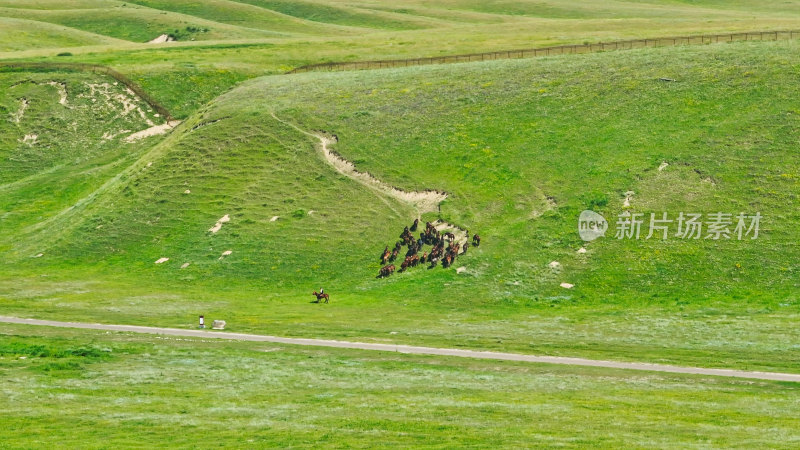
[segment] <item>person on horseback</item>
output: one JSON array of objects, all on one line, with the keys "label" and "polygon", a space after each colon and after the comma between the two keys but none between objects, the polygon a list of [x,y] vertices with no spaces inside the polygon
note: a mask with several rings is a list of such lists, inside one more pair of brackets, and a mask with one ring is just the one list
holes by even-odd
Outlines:
[{"label": "person on horseback", "polygon": [[324,299],[326,304],[327,302],[328,304],[330,297],[328,296],[330,295],[323,292],[319,292],[314,291],[313,294],[316,298],[316,301],[312,302],[313,303],[320,303],[321,300]]}]

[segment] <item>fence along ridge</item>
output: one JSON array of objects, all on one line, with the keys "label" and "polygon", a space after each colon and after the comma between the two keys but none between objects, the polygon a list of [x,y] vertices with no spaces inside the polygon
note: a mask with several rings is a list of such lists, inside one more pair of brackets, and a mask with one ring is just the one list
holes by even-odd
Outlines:
[{"label": "fence along ridge", "polygon": [[566,44],[555,46],[463,54],[417,58],[318,63],[300,66],[285,73],[289,74],[316,71],[334,71],[361,70],[439,64],[506,59],[519,59],[543,56],[586,53],[641,48],[715,43],[741,41],[790,40],[800,36],[800,30],[774,30],[772,31],[749,31],[719,34],[706,34],[683,36],[673,36],[578,44]]},{"label": "fence along ridge", "polygon": [[105,74],[120,82],[133,92],[168,121],[173,119],[171,115],[167,109],[148,94],[142,87],[119,72],[106,66],[86,63],[62,63],[40,62],[0,62],[0,68],[23,69],[72,70]]}]

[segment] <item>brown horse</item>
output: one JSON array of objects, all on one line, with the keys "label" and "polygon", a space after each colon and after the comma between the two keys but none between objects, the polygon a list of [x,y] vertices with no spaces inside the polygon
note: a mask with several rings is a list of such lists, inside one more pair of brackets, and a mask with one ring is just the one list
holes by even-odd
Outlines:
[{"label": "brown horse", "polygon": [[479,235],[477,234],[474,235],[472,240],[473,246],[478,247],[480,244],[481,239]]},{"label": "brown horse", "polygon": [[391,274],[395,271],[395,266],[393,265],[388,265],[381,268],[379,274],[377,278],[383,278],[390,275]]},{"label": "brown horse", "polygon": [[325,303],[329,303],[329,296],[326,292],[321,294],[315,291],[314,290],[313,294],[316,298],[316,301],[313,303],[320,303],[321,299],[325,299]]},{"label": "brown horse", "polygon": [[391,254],[387,246],[387,248],[384,252],[381,258],[382,263],[385,264],[386,264]]},{"label": "brown horse", "polygon": [[408,226],[406,226],[403,231],[399,237],[402,241],[405,245],[412,236]]},{"label": "brown horse", "polygon": [[419,255],[415,254],[414,255],[410,257],[410,263],[412,267],[414,267],[418,265],[420,261]]},{"label": "brown horse", "polygon": [[442,265],[444,268],[448,268],[452,263],[453,258],[451,254],[448,253],[444,258],[442,261]]}]

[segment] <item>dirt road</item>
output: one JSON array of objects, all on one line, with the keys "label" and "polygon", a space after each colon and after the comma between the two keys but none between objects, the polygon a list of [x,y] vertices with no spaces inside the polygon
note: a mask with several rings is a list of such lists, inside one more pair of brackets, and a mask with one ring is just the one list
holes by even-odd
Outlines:
[{"label": "dirt road", "polygon": [[718,376],[780,381],[800,382],[800,374],[764,372],[676,366],[642,363],[596,360],[577,358],[527,355],[522,354],[413,346],[389,344],[369,343],[303,338],[290,338],[195,329],[181,329],[135,326],[51,321],[0,316],[0,322],[44,326],[112,331],[177,336],[264,342],[310,346],[355,349],[429,355],[461,357],[552,364],[595,367],[710,376]]}]

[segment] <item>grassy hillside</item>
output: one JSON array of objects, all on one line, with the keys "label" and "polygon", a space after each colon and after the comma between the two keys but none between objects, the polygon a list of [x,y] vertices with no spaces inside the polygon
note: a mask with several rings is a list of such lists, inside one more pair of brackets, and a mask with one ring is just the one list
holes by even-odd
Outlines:
[{"label": "grassy hillside", "polygon": [[[800,210],[800,110],[795,87],[800,66],[800,41],[751,41],[363,71],[285,74],[298,66],[325,62],[412,58],[656,37],[769,30],[800,30],[800,0],[514,0],[0,0],[0,315],[69,321],[194,328],[198,317],[227,320],[226,331],[746,370],[797,373],[800,356]],[[0,324],[0,394],[9,400],[0,414],[0,442],[9,447],[271,446],[610,447],[793,447],[798,444],[796,383],[790,383],[266,344]],[[420,266],[379,279],[380,256],[416,218],[480,234],[482,241],[448,268]],[[89,70],[9,67],[15,61],[107,65],[140,85],[160,114],[114,79]],[[605,237],[586,243],[578,236],[578,216],[587,208],[604,216],[611,226]],[[703,229],[697,240],[676,236],[679,214],[702,214]],[[618,218],[641,213],[640,239],[616,239]],[[735,236],[738,214],[760,217],[759,235]],[[650,215],[670,218],[668,239],[647,237]],[[711,218],[727,212],[729,238],[709,239]],[[311,302],[320,286],[330,295],[330,303]],[[148,43],[164,33],[176,41]]]},{"label": "grassy hillside", "polygon": [[[31,302],[38,304],[37,315],[185,326],[200,312],[226,317],[235,329],[280,334],[385,339],[394,340],[547,353],[792,370],[800,339],[790,324],[798,318],[797,211],[785,206],[796,203],[798,111],[790,86],[799,63],[796,41],[675,48],[395,70],[271,77],[251,81],[215,100],[69,211],[5,237],[7,253],[1,292],[7,313],[29,315]],[[307,131],[322,130],[340,137],[334,150],[382,180],[408,190],[437,189],[450,193],[441,207],[441,218],[483,235],[484,243],[456,262],[467,271],[419,268],[378,281],[379,254],[416,215],[410,206],[377,194],[338,173],[321,159],[316,140],[291,125]],[[758,240],[615,240],[611,235],[585,246],[576,233],[578,213],[591,207],[614,224],[629,190],[633,212],[761,213],[764,218]],[[334,305],[322,308],[305,304],[320,284],[333,294]],[[207,231],[226,214],[232,219],[215,234]],[[570,291],[559,286],[563,281],[576,285]]]},{"label": "grassy hillside", "polygon": [[84,46],[95,44],[112,44],[120,42],[112,38],[70,28],[53,24],[47,24],[26,19],[18,19],[7,17],[0,17],[0,52],[13,52],[23,50],[46,48],[68,48]]},{"label": "grassy hillside", "polygon": [[[146,104],[113,79],[91,74],[56,72],[42,73],[0,72],[0,116],[0,210],[4,229],[22,231],[38,225],[84,199],[135,160],[137,155],[148,145],[147,140],[127,143],[125,137],[164,121]],[[6,250],[15,237],[6,232],[0,247]]]},{"label": "grassy hillside", "polygon": [[35,10],[15,8],[0,8],[0,16],[21,18],[62,25],[76,29],[127,41],[140,42],[147,42],[163,34],[170,34],[179,39],[191,40],[234,39],[261,38],[281,36],[280,32],[271,32],[233,27],[191,16],[164,12],[154,9],[126,6],[124,7],[84,9]]},{"label": "grassy hillside", "polygon": [[[797,2],[641,1],[489,1],[455,0],[443,2],[409,1],[401,5],[383,0],[362,3],[328,0],[248,0],[138,1],[98,0],[32,1],[22,2],[0,0],[0,35],[6,27],[10,37],[0,47],[0,59],[89,62],[109,65],[132,77],[173,110],[176,117],[184,118],[241,80],[269,74],[283,73],[297,66],[328,61],[350,61],[370,59],[422,57],[634,38],[755,30],[800,29],[800,9]],[[144,44],[162,33],[173,34],[179,41],[165,44]],[[224,70],[231,76],[219,77],[218,70]]]},{"label": "grassy hillside", "polygon": [[267,344],[225,342],[11,326],[0,325],[0,370],[4,378],[0,391],[10,401],[1,413],[0,439],[10,448],[48,445],[94,447],[161,446],[168,442],[171,447],[240,446],[298,447],[317,446],[384,446],[507,447],[547,446],[660,447],[791,447],[800,440],[795,422],[797,385],[788,383],[637,373],[602,369],[559,367],[343,350],[325,350]]}]

